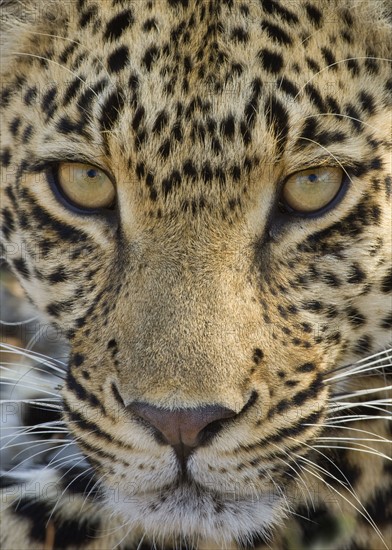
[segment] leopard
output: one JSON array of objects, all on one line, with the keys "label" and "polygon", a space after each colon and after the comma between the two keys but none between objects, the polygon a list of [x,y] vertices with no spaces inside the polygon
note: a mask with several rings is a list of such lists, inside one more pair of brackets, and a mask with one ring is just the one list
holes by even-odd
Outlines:
[{"label": "leopard", "polygon": [[56,407],[60,419],[40,422],[64,446],[73,444],[74,462],[49,457],[3,470],[1,501],[1,548],[41,550],[246,549],[298,550],[307,549],[371,550],[392,549],[391,386],[391,132],[392,94],[391,49],[392,8],[386,0],[2,0],[1,209],[1,254],[20,283],[32,305],[68,342],[69,355],[63,368],[47,367],[57,378],[54,401],[41,399],[42,408]]}]

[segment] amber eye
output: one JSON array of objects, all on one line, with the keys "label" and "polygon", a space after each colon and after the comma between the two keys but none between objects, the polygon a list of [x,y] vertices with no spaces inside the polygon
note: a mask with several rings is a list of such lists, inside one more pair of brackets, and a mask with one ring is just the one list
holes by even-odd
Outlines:
[{"label": "amber eye", "polygon": [[335,167],[316,167],[318,168],[309,169],[298,172],[287,179],[284,186],[281,201],[282,205],[292,211],[305,214],[315,212],[324,208],[335,198],[341,188],[344,177],[344,172],[341,168]]},{"label": "amber eye", "polygon": [[69,200],[72,204],[82,209],[92,210],[112,208],[116,196],[114,185],[106,174],[98,168],[87,164],[77,163],[70,163],[64,162],[59,165],[57,171],[57,182],[61,192],[65,198]]}]

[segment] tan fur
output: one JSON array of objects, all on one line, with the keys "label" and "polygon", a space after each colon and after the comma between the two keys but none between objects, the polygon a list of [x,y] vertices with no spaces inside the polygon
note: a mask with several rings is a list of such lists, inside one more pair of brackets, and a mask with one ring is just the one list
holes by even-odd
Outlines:
[{"label": "tan fur", "polygon": [[[215,15],[198,20],[201,8],[197,1],[173,10],[164,2],[125,2],[133,11],[135,22],[116,42],[104,41],[92,21],[82,29],[79,21],[84,9],[73,4],[30,2],[27,13],[5,6],[3,79],[8,85],[19,75],[28,78],[2,113],[2,149],[12,151],[12,165],[2,169],[2,208],[16,210],[6,187],[20,194],[20,208],[32,223],[24,230],[18,217],[11,239],[4,236],[5,254],[10,263],[23,256],[31,276],[19,278],[30,297],[71,339],[70,373],[101,405],[93,405],[67,386],[61,390],[68,408],[112,437],[103,445],[99,435],[82,430],[66,411],[64,417],[87,457],[95,447],[113,456],[97,466],[107,492],[107,510],[118,515],[105,528],[127,524],[116,535],[85,546],[96,549],[138,540],[143,533],[173,545],[181,535],[201,542],[199,548],[232,547],[255,530],[272,532],[271,548],[290,548],[290,533],[301,533],[295,517],[286,510],[308,503],[307,486],[316,503],[325,502],[332,515],[350,519],[336,547],[349,548],[354,542],[375,550],[389,545],[390,528],[381,526],[379,535],[348,502],[365,506],[379,488],[389,482],[384,464],[388,453],[382,443],[370,443],[376,456],[350,451],[347,460],[363,472],[353,495],[345,488],[337,492],[308,466],[299,483],[260,473],[262,466],[284,468],[284,462],[302,454],[322,436],[334,390],[325,383],[314,398],[296,404],[299,392],[306,392],[318,372],[325,379],[331,369],[353,362],[388,345],[391,333],[380,325],[391,310],[387,295],[380,290],[391,262],[391,207],[385,186],[391,174],[391,101],[385,85],[390,77],[390,26],[385,2],[363,1],[354,4],[341,0],[314,3],[324,17],[320,29],[307,17],[306,1],[286,1],[278,3],[300,19],[298,25],[262,10],[262,2],[247,2],[247,16],[236,1],[231,9],[223,1]],[[227,425],[208,446],[196,450],[189,463],[189,472],[205,492],[200,499],[194,486],[176,486],[178,471],[171,447],[159,445],[126,407],[137,400],[165,409],[192,408],[216,404],[240,413],[256,391],[257,403]],[[102,168],[117,182],[118,218],[110,224],[104,216],[80,215],[67,208],[51,193],[44,170],[16,177],[21,161],[47,157],[60,161],[71,157]],[[271,212],[285,178],[305,168],[332,164],[343,166],[351,181],[347,193],[335,207],[316,219],[293,218],[281,229],[271,225]],[[81,113],[76,100],[100,78],[108,78],[107,88],[90,98],[85,132],[61,133],[56,125],[62,116],[77,124]],[[353,128],[353,115],[335,116],[332,110],[321,112],[306,90],[309,83],[325,98],[330,95],[339,105],[353,105],[361,117],[361,132]],[[284,104],[289,116],[287,143],[282,156],[265,101],[271,97]],[[351,220],[327,238],[329,250],[322,249],[322,236],[316,248],[308,251],[299,248],[310,236],[346,219],[366,197],[365,218]],[[315,119],[324,133],[344,133],[347,139],[323,146],[296,143],[307,121]],[[250,141],[246,143],[239,129],[257,77],[263,85]],[[124,105],[113,129],[102,130],[98,123],[112,90],[124,93]],[[31,204],[36,203],[49,218],[75,228],[83,236],[70,242],[53,226],[38,224]],[[283,53],[284,66],[277,76],[260,66],[260,50]],[[108,73],[109,56],[118,44],[131,49],[125,70]],[[268,440],[320,411],[315,425],[276,444]],[[277,25],[290,37],[291,45],[276,44],[261,28],[260,19]],[[199,137],[194,127],[207,126],[209,118],[216,121],[222,150],[216,153],[212,136]],[[136,129],[130,74],[139,77],[138,99],[146,111]],[[383,419],[354,424],[378,437],[391,438]],[[47,119],[42,101],[52,82],[56,85],[58,109]],[[5,549],[31,543],[26,527],[14,536],[7,527]],[[174,42],[172,30],[195,13],[188,40]],[[104,0],[98,3],[101,28],[121,9]],[[64,65],[58,61],[66,46],[74,42],[85,55],[76,68],[74,52]],[[233,139],[219,135],[220,123],[232,114],[237,125]],[[64,92],[75,77],[83,81],[79,93],[63,106]],[[149,71],[142,63],[151,45],[162,51],[169,43],[169,51],[153,60]],[[220,498],[227,508],[222,521],[214,511],[213,497],[229,491],[235,496]],[[358,97],[361,91],[373,96],[374,113],[361,109]],[[185,112],[196,97],[210,106],[198,106],[187,116],[176,117],[179,103]],[[299,91],[295,98],[284,92],[279,76],[286,76]],[[174,170],[182,173],[182,182],[164,193],[165,178],[172,178]],[[39,88],[39,101],[27,106],[24,97],[32,84]],[[68,279],[52,286],[47,279],[61,265]],[[161,132],[153,132],[154,123],[163,108],[169,118]],[[356,177],[357,164],[371,165],[376,155],[381,165]],[[330,48],[337,62],[331,68],[323,58],[322,46]],[[239,26],[249,33],[246,44],[231,37]],[[156,21],[156,30],[148,33],[142,30],[148,14]],[[26,143],[20,138],[28,123],[34,126],[34,136]],[[181,172],[190,159],[199,174],[194,178]],[[153,510],[162,493],[174,506]],[[354,77],[345,60],[356,60],[362,74]],[[367,318],[362,326],[354,323],[349,308]],[[181,124],[182,139],[171,138],[177,117]],[[147,173],[154,175],[155,199],[145,181]],[[370,338],[370,348],[362,354],[358,347],[361,338]],[[346,8],[354,19],[350,30],[342,21]],[[298,374],[300,365],[315,363],[315,371]],[[214,175],[207,183],[202,175],[207,162]],[[379,70],[366,69],[365,60],[374,57]],[[325,282],[332,273],[342,283],[337,287]],[[232,176],[232,165],[242,166],[239,181]],[[116,402],[113,385],[120,391],[125,407]],[[170,153],[162,154],[162,144],[172,139]],[[11,128],[15,117],[22,118],[15,136]],[[194,62],[187,73],[182,60],[188,56]],[[234,63],[243,66],[241,76],[230,70]],[[171,78],[177,78],[173,94],[166,88]],[[112,502],[109,495],[118,487],[120,500]],[[64,306],[51,317],[51,305],[60,303]],[[105,512],[88,508],[93,516],[105,518]],[[254,360],[254,349],[264,352],[261,361]],[[149,137],[137,142],[141,126]],[[353,283],[357,268],[366,275]],[[83,365],[73,363],[78,353],[84,358]],[[66,505],[60,507],[59,518],[68,514]],[[116,356],[107,346],[115,338]],[[79,500],[69,512],[78,516]],[[53,245],[44,253],[42,239]],[[217,24],[215,40],[208,26]],[[364,230],[352,234],[356,221]],[[144,174],[138,177],[139,164],[144,163]],[[378,223],[369,221],[377,209]],[[45,67],[38,61],[50,54]],[[343,31],[351,33],[350,40],[340,36]],[[243,166],[246,158],[252,163],[250,170]],[[297,386],[284,385],[293,378]],[[373,387],[383,384],[381,376]]]}]

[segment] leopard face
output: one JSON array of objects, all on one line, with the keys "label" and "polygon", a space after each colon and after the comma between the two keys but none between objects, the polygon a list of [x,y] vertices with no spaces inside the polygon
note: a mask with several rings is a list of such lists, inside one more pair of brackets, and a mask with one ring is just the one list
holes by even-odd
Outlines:
[{"label": "leopard face", "polygon": [[[295,464],[309,457],[324,428],[334,393],[345,388],[329,383],[331,371],[384,347],[390,339],[391,241],[391,89],[389,25],[382,3],[363,1],[351,9],[348,1],[313,2],[268,0],[237,2],[82,0],[47,4],[31,0],[22,14],[13,2],[5,3],[6,29],[2,123],[2,240],[4,254],[32,300],[69,339],[72,351],[63,391],[64,419],[99,478],[109,510],[124,517],[130,529],[141,529],[163,539],[202,538],[228,542],[268,531],[284,518],[303,473]],[[80,177],[92,181],[87,192],[81,189]]]}]

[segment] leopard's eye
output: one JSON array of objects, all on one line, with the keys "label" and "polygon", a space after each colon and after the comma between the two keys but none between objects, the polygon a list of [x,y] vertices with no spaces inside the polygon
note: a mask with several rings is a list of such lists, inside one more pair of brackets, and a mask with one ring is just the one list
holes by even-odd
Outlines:
[{"label": "leopard's eye", "polygon": [[303,170],[289,177],[285,183],[283,190],[281,201],[282,206],[287,208],[287,210],[306,214],[316,212],[327,206],[337,195],[342,185],[344,177],[344,172],[341,168],[335,167],[318,167],[316,168]]},{"label": "leopard's eye", "polygon": [[86,210],[108,209],[112,207],[114,203],[116,195],[114,185],[106,174],[98,168],[87,164],[62,162],[58,167],[57,172],[57,183],[62,194],[70,203],[79,208]]}]

